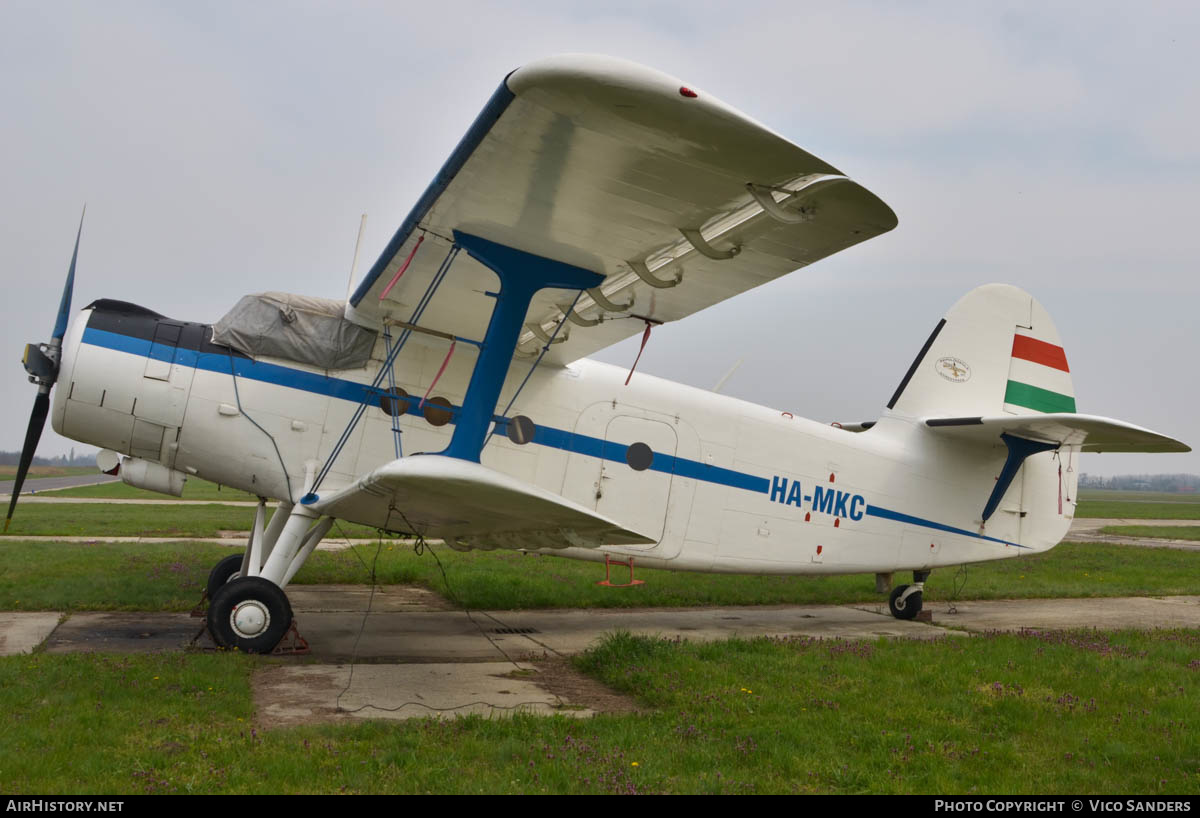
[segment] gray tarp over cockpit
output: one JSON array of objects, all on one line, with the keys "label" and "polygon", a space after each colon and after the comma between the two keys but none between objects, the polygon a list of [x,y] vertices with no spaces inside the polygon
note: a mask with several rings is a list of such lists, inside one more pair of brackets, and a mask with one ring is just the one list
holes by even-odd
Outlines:
[{"label": "gray tarp over cockpit", "polygon": [[276,357],[325,369],[350,369],[363,367],[369,359],[378,333],[345,319],[345,301],[276,292],[245,295],[213,328],[213,343],[225,345],[253,357]]}]

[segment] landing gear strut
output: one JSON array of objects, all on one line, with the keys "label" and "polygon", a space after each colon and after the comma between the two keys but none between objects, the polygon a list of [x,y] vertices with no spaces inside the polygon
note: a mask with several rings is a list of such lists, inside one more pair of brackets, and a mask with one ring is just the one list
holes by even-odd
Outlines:
[{"label": "landing gear strut", "polygon": [[913,571],[914,584],[897,586],[891,593],[889,599],[889,608],[891,613],[896,619],[911,620],[917,616],[922,607],[924,584],[930,573],[929,571]]},{"label": "landing gear strut", "polygon": [[250,540],[244,554],[227,556],[215,566],[210,575],[207,588],[210,602],[207,614],[208,629],[218,646],[250,653],[270,653],[293,627],[293,613],[284,589],[330,528],[333,521],[299,504],[280,503],[269,523],[265,524],[266,500],[260,499]]}]

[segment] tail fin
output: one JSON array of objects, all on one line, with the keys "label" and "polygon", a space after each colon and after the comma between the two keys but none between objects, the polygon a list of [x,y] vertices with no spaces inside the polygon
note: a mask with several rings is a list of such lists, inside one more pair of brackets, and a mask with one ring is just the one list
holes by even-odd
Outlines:
[{"label": "tail fin", "polygon": [[1054,546],[1066,533],[1074,513],[1076,491],[1075,454],[1082,451],[1183,452],[1190,448],[1176,440],[1120,421],[1076,413],[1075,394],[1065,354],[1056,328],[1043,307],[1027,293],[1013,286],[992,284],[975,289],[958,301],[938,324],[888,404],[889,415],[903,428],[921,427],[920,437],[939,458],[945,480],[973,511],[965,525],[985,524],[990,535],[1040,550]]},{"label": "tail fin", "polygon": [[1013,414],[1075,412],[1075,393],[1058,332],[1045,309],[1029,294],[1011,285],[991,284],[976,288],[957,302],[936,327],[887,406],[895,414],[911,417],[945,417]]}]

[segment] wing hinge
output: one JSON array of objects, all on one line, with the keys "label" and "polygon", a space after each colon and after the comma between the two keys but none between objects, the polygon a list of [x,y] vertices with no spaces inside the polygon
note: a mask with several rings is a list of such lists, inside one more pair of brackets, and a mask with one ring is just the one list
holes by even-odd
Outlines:
[{"label": "wing hinge", "polygon": [[[818,190],[843,182],[851,181],[846,176],[831,174],[813,174],[802,179],[798,187],[785,188],[748,183],[746,188],[756,202],[770,218],[785,224],[796,224],[811,220],[812,216],[811,211],[793,209],[792,206],[809,197]],[[775,192],[784,193],[788,198],[778,202],[774,196]]]}]

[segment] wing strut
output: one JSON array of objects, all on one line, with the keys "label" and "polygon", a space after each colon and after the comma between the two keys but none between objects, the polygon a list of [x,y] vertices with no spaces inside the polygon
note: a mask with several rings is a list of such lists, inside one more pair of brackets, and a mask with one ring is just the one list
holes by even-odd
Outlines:
[{"label": "wing strut", "polygon": [[492,431],[495,434],[503,431],[507,432],[509,420],[508,414],[531,377],[538,367],[563,327],[567,319],[573,312],[583,291],[576,293],[576,297],[572,304],[564,309],[563,317],[558,322],[535,360],[519,386],[510,399]]},{"label": "wing strut", "polygon": [[[390,348],[386,359],[370,385],[364,387],[362,400],[315,478],[312,486],[300,501],[304,506],[312,505],[319,500],[318,490],[338,456],[348,441],[354,429],[374,397],[382,392],[380,387],[385,376],[394,377],[392,367],[397,356],[414,330],[419,330],[418,321],[447,274],[461,248],[456,244],[451,247],[430,283],[395,345]],[[382,393],[390,395],[393,405],[401,398],[396,393]]]},{"label": "wing strut", "polygon": [[[388,393],[392,396],[387,402],[388,412],[391,418],[391,429],[393,434],[395,455],[398,460],[402,455],[402,431],[399,425],[400,405],[399,395],[395,380],[394,367],[388,365],[387,369],[389,386]],[[389,325],[385,324],[383,328],[387,360],[392,360],[392,338]]]},{"label": "wing strut", "polygon": [[500,278],[499,292],[492,294],[496,302],[466,394],[456,419],[455,428],[450,444],[442,454],[467,461],[478,462],[497,403],[532,299],[537,292],[546,288],[583,290],[600,285],[604,277],[594,272],[519,250],[455,230],[455,242],[473,258],[493,271]]}]

